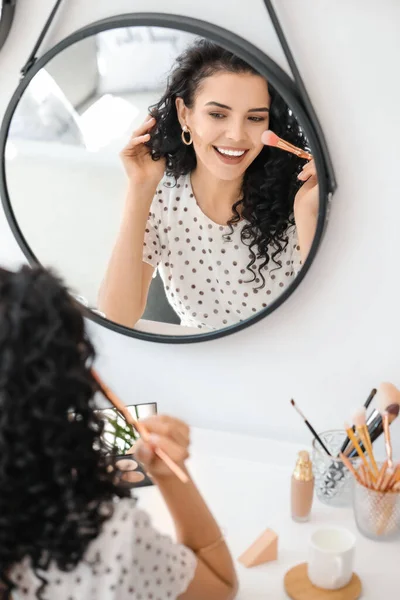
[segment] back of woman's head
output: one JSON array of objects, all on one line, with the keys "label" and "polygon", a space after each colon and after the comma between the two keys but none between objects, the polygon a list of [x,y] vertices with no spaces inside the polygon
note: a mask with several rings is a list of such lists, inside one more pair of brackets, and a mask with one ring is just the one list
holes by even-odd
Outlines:
[{"label": "back of woman's head", "polygon": [[104,509],[115,494],[122,495],[108,473],[101,448],[102,423],[94,411],[94,396],[97,386],[91,374],[91,364],[95,355],[94,349],[85,331],[84,320],[77,304],[57,278],[43,269],[23,267],[15,273],[0,269],[0,568],[0,575],[5,578],[8,567],[26,557],[31,558],[33,568],[44,567],[53,559],[62,570],[72,568],[80,561],[89,542],[97,536],[107,513]]}]

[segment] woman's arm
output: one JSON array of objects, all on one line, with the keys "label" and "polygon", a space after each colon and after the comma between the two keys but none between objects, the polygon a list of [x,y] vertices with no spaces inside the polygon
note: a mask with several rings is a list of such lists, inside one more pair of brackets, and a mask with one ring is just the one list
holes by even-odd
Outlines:
[{"label": "woman's arm", "polygon": [[98,306],[100,310],[105,314],[108,319],[128,327],[133,327],[143,314],[146,305],[148,292],[154,270],[151,265],[143,262],[143,246],[146,226],[150,207],[155,191],[146,184],[142,186],[129,186],[120,230],[100,289]]},{"label": "woman's arm", "polygon": [[[191,477],[187,483],[182,483],[154,453],[156,447],[163,450],[187,472],[184,466],[184,461],[188,457],[189,429],[186,424],[176,419],[164,416],[154,416],[142,422],[152,434],[152,441],[147,445],[140,439],[134,450],[135,455],[150,475],[160,490],[174,522],[177,540],[195,553],[198,560],[194,577],[186,591],[179,596],[180,600],[231,600],[236,596],[238,585],[233,561],[220,529]],[[124,478],[129,479],[129,475],[125,474]]]},{"label": "woman's arm", "polygon": [[319,197],[319,191],[317,175],[314,160],[312,160],[304,166],[302,171],[297,178],[305,182],[297,193],[295,198],[294,207],[294,214],[302,264],[304,264],[307,258],[314,239],[318,219]]},{"label": "woman's arm", "polygon": [[174,522],[177,540],[195,552],[198,559],[195,575],[185,593],[180,596],[180,600],[229,600],[235,597],[237,590],[237,580],[235,570],[231,556],[218,525],[207,506],[194,482],[190,479],[188,483],[182,483],[177,477],[169,476],[165,478],[153,476],[154,480],[163,496]]},{"label": "woman's arm", "polygon": [[150,139],[150,132],[155,125],[155,118],[148,118],[133,134],[129,142],[122,152],[121,157],[129,182],[128,192],[125,204],[122,222],[119,233],[99,294],[98,302],[100,310],[111,320],[132,328],[142,315],[147,301],[147,296],[154,268],[142,260],[145,231],[149,212],[157,186],[163,176],[165,167],[165,160],[154,161],[146,144]]}]

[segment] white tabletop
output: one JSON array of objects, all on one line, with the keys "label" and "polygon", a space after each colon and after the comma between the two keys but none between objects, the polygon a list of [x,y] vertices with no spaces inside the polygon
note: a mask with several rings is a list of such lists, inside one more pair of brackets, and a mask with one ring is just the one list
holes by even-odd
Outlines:
[{"label": "white tabletop", "polygon": [[[292,521],[290,514],[290,480],[298,451],[304,449],[298,445],[274,440],[200,429],[192,429],[191,459],[188,464],[190,471],[225,534],[234,559],[238,558],[267,527],[273,529],[279,536],[278,560],[248,570],[236,561],[240,585],[238,600],[281,600],[288,599],[283,587],[283,579],[286,571],[296,564],[307,560],[307,546],[309,537],[313,530],[319,527],[333,524],[345,527],[355,533],[357,540],[355,570],[362,580],[364,600],[375,600],[382,598],[393,600],[399,596],[400,580],[400,542],[374,542],[363,537],[356,528],[351,508],[338,508],[325,506],[315,498],[310,522],[299,524]],[[151,514],[155,526],[167,533],[173,533],[172,522],[156,486],[135,491],[141,506]]]}]

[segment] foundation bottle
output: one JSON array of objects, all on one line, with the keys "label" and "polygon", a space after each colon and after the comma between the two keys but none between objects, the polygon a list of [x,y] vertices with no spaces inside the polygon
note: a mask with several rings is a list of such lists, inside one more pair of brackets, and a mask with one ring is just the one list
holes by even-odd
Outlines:
[{"label": "foundation bottle", "polygon": [[298,522],[305,522],[309,520],[310,516],[313,499],[314,485],[314,478],[312,468],[312,463],[308,451],[301,451],[298,455],[297,462],[291,480],[291,511],[292,519]]}]

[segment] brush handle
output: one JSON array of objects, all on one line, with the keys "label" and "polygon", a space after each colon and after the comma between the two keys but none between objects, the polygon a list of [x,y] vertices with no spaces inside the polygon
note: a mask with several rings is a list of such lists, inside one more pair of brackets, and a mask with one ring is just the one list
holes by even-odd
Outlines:
[{"label": "brush handle", "polygon": [[[379,412],[378,415],[374,421],[368,426],[368,431],[370,436],[371,444],[382,435],[383,431],[383,422],[382,417]],[[353,458],[357,455],[357,451],[353,448],[351,451],[346,453],[349,458]],[[365,452],[365,448],[363,444],[364,443],[360,443],[360,447],[362,448],[363,452]]]},{"label": "brush handle", "polygon": [[385,438],[385,444],[388,462],[390,468],[393,468],[392,449],[391,438],[389,424],[389,416],[387,412],[383,414],[383,426]]},{"label": "brush handle", "polygon": [[313,435],[313,436],[323,449],[328,456],[332,456],[329,450],[311,424],[306,420],[305,419],[305,423]]},{"label": "brush handle", "polygon": [[[379,422],[380,413],[378,410],[374,409],[368,418],[366,422],[368,430],[371,434],[372,428],[375,424]],[[354,457],[356,454],[352,451],[354,451],[354,446],[350,440],[349,441],[346,448],[343,452],[346,456],[350,457]],[[360,447],[365,451],[364,445],[360,441]],[[352,430],[355,430],[355,427],[353,426]],[[352,454],[352,456],[349,455]]]},{"label": "brush handle", "polygon": [[346,475],[346,469],[351,470],[349,467],[350,461],[349,459],[358,457],[366,462],[366,471],[369,472],[368,464],[364,455],[365,449],[363,443],[355,438],[355,435],[351,429],[348,432],[348,438],[353,437],[360,451],[361,457],[355,448],[353,443],[351,443],[352,448],[354,448],[354,455],[353,451],[345,455],[341,452],[338,457],[345,456],[347,461],[342,460],[336,462],[332,461],[328,468],[328,470],[324,480],[323,486],[324,494],[328,497],[332,497],[332,492],[344,478]]},{"label": "brush handle", "polygon": [[[368,409],[371,403],[377,392],[377,389],[373,388],[364,404],[364,409]],[[345,452],[348,447],[350,443],[350,441],[349,437],[346,437],[345,441],[344,441],[340,451],[341,453],[345,453]],[[371,419],[371,417],[374,413],[378,414],[378,410],[374,410],[373,412],[367,420],[367,425],[368,425]],[[351,431],[355,432],[355,426],[353,426]]]},{"label": "brush handle", "polygon": [[[105,396],[115,408],[123,417],[125,421],[136,429],[144,442],[149,442],[149,433],[146,427],[141,423],[133,418],[126,406],[102,381],[96,371],[92,368],[92,375],[99,385],[101,390]],[[183,483],[187,483],[189,479],[185,472],[170,458],[166,452],[161,449],[156,447],[154,450],[155,453]]]},{"label": "brush handle", "polygon": [[280,139],[276,145],[276,147],[280,149],[288,152],[294,154],[299,157],[307,160],[311,160],[312,159],[312,155],[306,151],[303,150],[285,141]]}]

